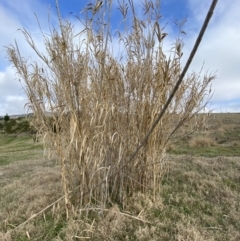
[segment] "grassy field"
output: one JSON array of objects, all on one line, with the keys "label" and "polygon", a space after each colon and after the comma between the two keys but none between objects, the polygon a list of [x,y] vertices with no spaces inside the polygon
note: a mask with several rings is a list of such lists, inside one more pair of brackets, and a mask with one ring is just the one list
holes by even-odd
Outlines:
[{"label": "grassy field", "polygon": [[200,130],[189,136],[189,137],[174,144],[169,153],[174,154],[188,154],[196,156],[214,157],[221,156],[240,156],[240,113],[222,113],[220,114],[214,114],[210,116],[207,125],[207,129]]},{"label": "grassy field", "polygon": [[60,168],[55,161],[43,157],[43,149],[41,144],[34,144],[30,137],[0,136],[0,240],[12,240],[16,241],[35,240],[152,240],[200,241],[205,240],[240,240],[240,119],[240,114],[217,114],[210,119],[208,130],[199,131],[187,139],[174,145],[167,156],[164,166],[164,172],[158,194],[155,201],[151,195],[146,196],[135,192],[123,205],[109,204],[108,209],[101,209],[96,204],[88,214],[87,219],[83,210],[75,210],[75,215],[67,221],[65,216],[64,205],[61,201],[25,224],[19,227],[22,223],[62,196]]},{"label": "grassy field", "polygon": [[0,165],[4,165],[15,162],[21,161],[38,158],[42,156],[43,151],[43,147],[41,143],[35,144],[33,144],[33,139],[29,136],[22,136],[18,137],[14,136],[8,136],[0,135]]}]

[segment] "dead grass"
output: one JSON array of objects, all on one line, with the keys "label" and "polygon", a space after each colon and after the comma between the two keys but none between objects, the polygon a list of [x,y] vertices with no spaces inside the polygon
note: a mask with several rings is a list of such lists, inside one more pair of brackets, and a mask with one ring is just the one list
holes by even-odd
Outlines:
[{"label": "dead grass", "polygon": [[[12,229],[45,207],[50,203],[63,194],[61,188],[61,180],[60,169],[51,162],[40,159],[38,160],[29,160],[1,167],[0,185],[1,187],[0,203],[1,209],[0,215],[1,227],[1,232],[6,232]],[[26,235],[26,230],[35,238],[42,235],[42,229],[37,229],[34,223],[39,222],[41,227],[41,221],[44,225],[44,217],[40,216],[32,223],[24,227],[24,231],[20,228],[17,235],[18,238]],[[46,213],[48,215],[57,219],[57,215]],[[14,232],[11,234],[12,240],[16,240]]]},{"label": "dead grass", "polygon": [[[161,240],[165,241],[174,240],[191,240],[195,241],[206,240],[220,241],[224,240],[237,241],[240,237],[240,178],[239,174],[240,166],[240,159],[236,157],[226,158],[222,157],[214,158],[207,158],[184,156],[168,156],[164,165],[165,174],[162,179],[159,194],[154,199],[152,194],[132,193],[129,198],[125,200],[124,206],[108,203],[107,209],[97,203],[81,209],[76,209],[73,216],[66,220],[65,211],[63,202],[50,209],[15,231],[10,233],[13,228],[18,225],[62,195],[60,171],[59,167],[50,162],[40,160],[36,161],[17,163],[1,167],[4,176],[0,176],[1,187],[0,192],[0,233],[2,240],[11,241],[30,240],[43,240],[56,240],[60,241],[81,240]],[[16,178],[17,172],[22,174]]]},{"label": "dead grass", "polygon": [[192,147],[211,147],[216,146],[216,141],[209,137],[198,136],[200,137],[195,137],[190,140],[189,141],[189,146]]}]

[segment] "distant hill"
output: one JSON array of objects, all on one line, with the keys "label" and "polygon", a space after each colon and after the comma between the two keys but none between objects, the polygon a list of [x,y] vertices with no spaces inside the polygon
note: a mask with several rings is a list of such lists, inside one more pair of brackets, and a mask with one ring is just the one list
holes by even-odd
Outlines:
[{"label": "distant hill", "polygon": [[[26,113],[28,114],[23,114],[9,115],[10,119],[24,118],[29,117],[33,115],[33,113]],[[48,116],[52,116],[52,113],[50,112],[46,112],[45,115]],[[4,118],[4,116],[0,116],[0,120]]]},{"label": "distant hill", "polygon": [[30,114],[23,114],[13,115],[9,115],[10,119],[14,119],[27,117],[33,113],[28,113]]}]

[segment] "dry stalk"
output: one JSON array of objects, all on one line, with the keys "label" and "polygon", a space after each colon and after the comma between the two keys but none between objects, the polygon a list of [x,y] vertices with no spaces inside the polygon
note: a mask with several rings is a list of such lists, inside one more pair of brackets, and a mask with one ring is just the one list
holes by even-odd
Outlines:
[{"label": "dry stalk", "polygon": [[[214,7],[217,1],[214,1],[190,58],[183,71],[180,66],[183,44],[181,37],[183,24],[179,24],[179,35],[172,50],[173,54],[169,58],[162,52],[164,39],[167,35],[160,26],[160,0],[154,2],[148,1],[143,1],[144,16],[138,16],[135,12],[133,1],[119,3],[119,9],[124,23],[117,32],[118,41],[124,44],[118,58],[111,48],[115,39],[110,27],[111,15],[111,0],[104,8],[100,5],[90,5],[82,12],[86,14],[85,21],[81,18],[85,28],[77,35],[71,22],[62,20],[59,12],[59,30],[50,28],[50,37],[42,32],[47,55],[42,54],[37,48],[29,32],[22,30],[27,42],[39,57],[41,62],[34,62],[29,65],[28,61],[22,57],[17,43],[7,48],[9,58],[20,76],[29,101],[28,105],[35,115],[32,125],[43,132],[45,144],[58,158],[62,168],[62,176],[67,216],[72,204],[83,207],[93,202],[105,204],[110,200],[123,202],[125,196],[130,196],[136,191],[157,193],[161,177],[162,168],[161,163],[167,146],[172,139],[181,137],[201,126],[205,116],[197,114],[206,106],[205,98],[208,94],[209,86],[214,76],[206,74],[202,79],[199,74],[193,73],[184,77],[193,56],[197,49]],[[184,126],[188,122],[188,127]]]}]

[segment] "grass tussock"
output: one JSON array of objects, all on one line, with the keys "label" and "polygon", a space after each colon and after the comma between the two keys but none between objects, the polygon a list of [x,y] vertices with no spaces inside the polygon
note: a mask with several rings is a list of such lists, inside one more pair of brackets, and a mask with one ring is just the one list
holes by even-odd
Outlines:
[{"label": "grass tussock", "polygon": [[[80,17],[83,28],[81,32],[76,33],[74,27],[70,22],[63,20],[59,14],[59,28],[49,30],[51,35],[42,33],[46,55],[38,50],[29,32],[22,30],[27,42],[37,54],[42,63],[34,62],[30,63],[22,56],[17,44],[7,48],[9,58],[15,67],[23,82],[25,90],[29,100],[28,107],[34,112],[35,118],[32,124],[42,133],[44,142],[57,157],[61,166],[62,180],[67,210],[72,208],[71,204],[77,204],[81,207],[89,206],[92,202],[105,206],[110,201],[124,204],[125,198],[137,192],[156,194],[159,190],[160,183],[162,176],[162,162],[169,140],[175,137],[180,137],[192,132],[201,126],[205,119],[205,115],[196,115],[206,106],[204,100],[209,90],[209,86],[214,76],[206,75],[202,78],[196,73],[189,74],[183,81],[164,116],[149,138],[147,143],[137,154],[135,158],[129,161],[132,154],[140,144],[166,102],[181,72],[180,60],[182,56],[183,44],[181,37],[184,22],[176,23],[179,28],[179,34],[173,44],[170,57],[163,53],[163,45],[164,39],[167,35],[161,27],[160,2],[144,1],[142,7],[145,14],[138,17],[132,0],[128,2],[120,1],[119,8],[122,20],[119,30],[114,33],[110,26],[112,4],[109,0],[104,8],[99,4],[87,6]],[[122,49],[117,54],[112,51],[114,42],[120,42]],[[51,118],[46,117],[47,110],[53,114]],[[188,122],[188,128],[179,128]]]},{"label": "grass tussock", "polygon": [[189,140],[189,146],[192,147],[212,147],[217,145],[216,141],[209,137],[199,136],[197,137],[195,137]]}]

